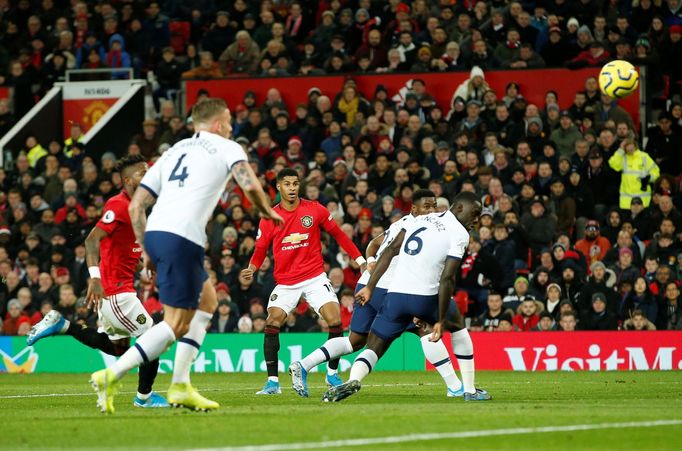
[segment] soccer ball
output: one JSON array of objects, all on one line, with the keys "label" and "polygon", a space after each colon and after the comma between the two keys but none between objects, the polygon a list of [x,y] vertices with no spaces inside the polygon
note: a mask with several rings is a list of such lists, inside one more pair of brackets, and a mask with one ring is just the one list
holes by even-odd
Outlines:
[{"label": "soccer ball", "polygon": [[639,84],[639,75],[634,66],[629,62],[622,60],[615,60],[604,65],[601,70],[599,77],[599,83],[602,93],[615,98],[623,98],[629,95],[635,91]]}]

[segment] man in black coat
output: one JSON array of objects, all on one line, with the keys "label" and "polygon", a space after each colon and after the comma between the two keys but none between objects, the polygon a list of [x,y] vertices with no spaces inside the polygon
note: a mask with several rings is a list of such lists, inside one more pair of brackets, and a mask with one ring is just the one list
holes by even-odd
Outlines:
[{"label": "man in black coat", "polygon": [[682,149],[682,136],[673,129],[671,116],[667,112],[662,112],[658,118],[658,126],[649,130],[648,135],[649,139],[646,146],[645,150],[654,160],[658,164],[661,174],[667,174],[675,176],[680,173],[682,160],[679,154],[679,150]]},{"label": "man in black coat", "polygon": [[580,322],[580,330],[600,331],[617,330],[618,326],[616,316],[607,310],[606,297],[604,293],[599,292],[592,295],[592,306],[591,311],[583,315]]}]

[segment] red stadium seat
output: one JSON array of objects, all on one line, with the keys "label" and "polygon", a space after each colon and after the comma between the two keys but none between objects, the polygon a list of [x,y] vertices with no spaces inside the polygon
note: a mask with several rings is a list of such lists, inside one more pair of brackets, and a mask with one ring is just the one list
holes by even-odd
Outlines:
[{"label": "red stadium seat", "polygon": [[185,43],[189,41],[190,37],[191,26],[189,22],[183,21],[172,21],[169,25],[171,35],[171,39],[170,46],[175,50],[176,54],[184,54],[185,50]]}]

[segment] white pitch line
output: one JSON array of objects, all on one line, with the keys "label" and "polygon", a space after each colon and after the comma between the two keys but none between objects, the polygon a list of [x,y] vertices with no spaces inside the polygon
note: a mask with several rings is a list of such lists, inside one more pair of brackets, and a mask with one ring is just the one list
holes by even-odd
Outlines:
[{"label": "white pitch line", "polygon": [[199,448],[192,451],[271,451],[316,449],[376,445],[382,445],[407,442],[416,442],[449,439],[476,438],[481,437],[561,432],[589,431],[594,430],[622,428],[645,428],[663,426],[671,426],[682,425],[682,420],[658,420],[654,421],[585,424],[558,426],[550,426],[518,428],[493,429],[443,433],[429,433],[370,438],[336,440],[316,442],[307,442],[236,447],[210,448]]},{"label": "white pitch line", "polygon": [[[66,393],[25,394],[17,395],[0,395],[0,399],[13,399],[36,398],[67,397],[92,396],[96,393],[92,392]],[[438,386],[442,386],[442,383],[424,383],[420,384],[408,383],[399,383],[397,384],[368,384],[363,386],[368,387],[401,387]],[[257,391],[259,387],[251,387],[249,388],[204,388],[200,390],[203,392],[244,392]],[[308,388],[317,389],[324,389],[329,388],[325,385],[313,385]],[[118,394],[136,394],[136,391],[122,391]],[[154,390],[158,393],[165,393],[167,390]]]}]

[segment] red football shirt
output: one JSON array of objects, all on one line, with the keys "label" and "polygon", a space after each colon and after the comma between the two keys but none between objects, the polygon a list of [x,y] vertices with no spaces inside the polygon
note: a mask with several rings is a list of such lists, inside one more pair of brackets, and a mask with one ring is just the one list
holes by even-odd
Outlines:
[{"label": "red football shirt", "polygon": [[256,251],[252,259],[251,263],[259,268],[271,242],[273,246],[274,266],[274,277],[277,284],[294,285],[318,276],[324,272],[324,265],[321,246],[320,229],[327,231],[336,239],[344,250],[354,259],[361,255],[358,249],[333,220],[328,210],[317,202],[301,199],[298,207],[293,211],[287,211],[278,204],[273,209],[285,219],[283,226],[275,226],[270,219],[261,219],[256,244]]},{"label": "red football shirt", "polygon": [[136,241],[128,210],[130,199],[128,194],[124,191],[109,199],[104,207],[104,213],[98,222],[96,226],[106,232],[107,236],[100,241],[100,270],[102,282],[106,296],[127,292],[136,292],[133,285],[134,273],[142,254],[142,248]]}]

